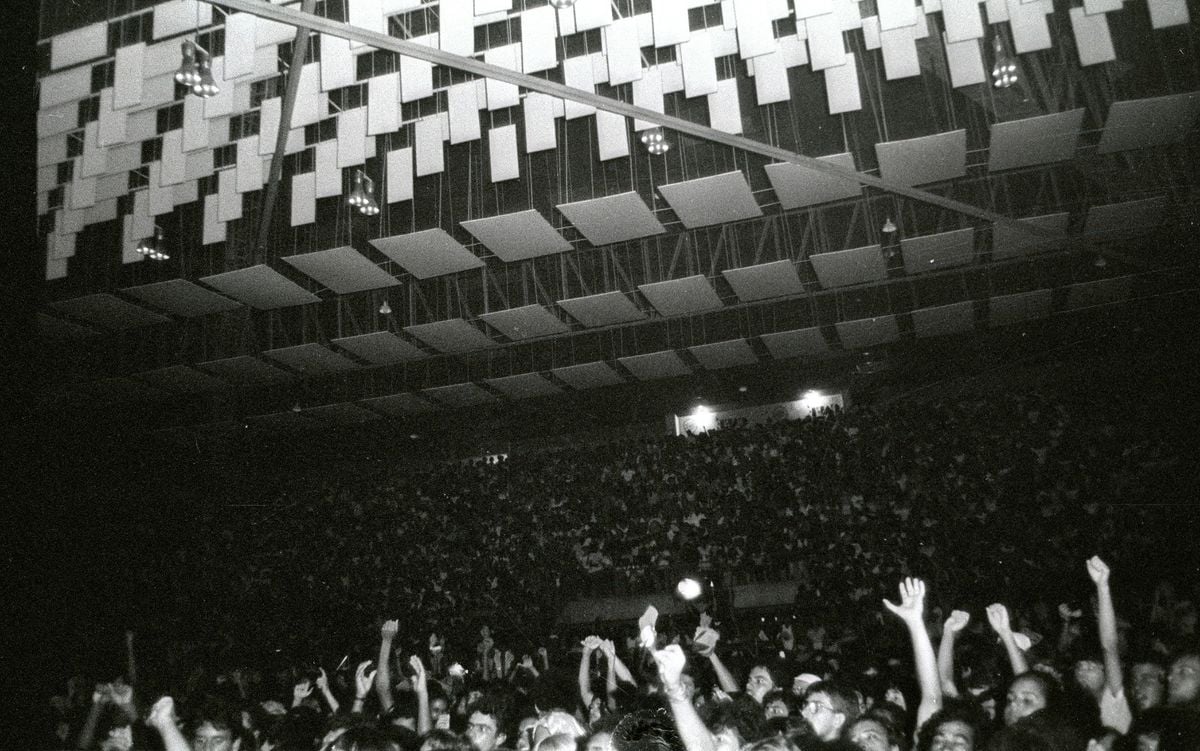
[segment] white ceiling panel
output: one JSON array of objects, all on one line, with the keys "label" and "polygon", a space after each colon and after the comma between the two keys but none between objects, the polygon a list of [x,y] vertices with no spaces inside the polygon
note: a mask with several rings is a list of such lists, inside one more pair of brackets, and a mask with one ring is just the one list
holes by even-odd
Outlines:
[{"label": "white ceiling panel", "polygon": [[406,332],[438,351],[451,354],[459,354],[499,345],[465,320],[457,318],[405,327]]},{"label": "white ceiling panel", "polygon": [[1033,319],[1047,317],[1051,314],[1052,294],[1051,289],[1039,289],[1031,291],[992,297],[989,302],[989,319],[992,326],[1005,326]]},{"label": "white ceiling panel", "polygon": [[870,347],[894,341],[899,338],[899,329],[894,315],[887,315],[878,317],[839,322],[835,324],[840,339],[845,350],[857,349]]},{"label": "white ceiling panel", "polygon": [[273,309],[318,302],[320,298],[301,287],[284,276],[265,265],[262,264],[239,270],[203,277],[198,280],[218,290],[226,295],[258,309]]},{"label": "white ceiling panel", "polygon": [[121,291],[166,312],[183,317],[193,317],[237,309],[243,307],[240,303],[183,279],[176,279],[168,281],[126,288]]},{"label": "white ceiling panel", "polygon": [[762,215],[762,211],[754,197],[743,173],[739,170],[708,177],[660,186],[659,190],[685,227],[692,228],[737,221]]},{"label": "white ceiling panel", "polygon": [[398,285],[399,281],[352,247],[345,246],[336,248],[280,258],[336,294],[347,294]]},{"label": "white ceiling panel", "polygon": [[[1001,223],[993,223],[992,256],[993,260],[1000,260],[1043,251],[1055,248],[1055,242],[1047,242],[1045,238],[1026,232],[1013,229]],[[1054,214],[1032,217],[1023,217],[1018,220],[1064,236],[1068,228],[1069,215],[1066,211]]]},{"label": "white ceiling panel", "polygon": [[831,348],[819,327],[812,327],[761,335],[760,339],[774,358],[780,360],[797,357],[813,359],[828,356],[831,352]]},{"label": "white ceiling panel", "polygon": [[1200,91],[1135,100],[1117,101],[1111,105],[1097,152],[1103,154],[1170,144],[1182,140],[1192,128],[1200,112]]},{"label": "white ceiling panel", "polygon": [[651,304],[665,317],[694,314],[718,309],[722,307],[722,302],[710,283],[703,275],[695,275],[690,277],[640,285],[639,289]]},{"label": "white ceiling panel", "polygon": [[355,369],[359,366],[347,358],[317,343],[309,343],[264,351],[263,355],[301,373],[309,375],[317,374],[321,375]]},{"label": "white ceiling panel", "polygon": [[882,178],[908,186],[928,184],[964,176],[966,171],[966,130],[957,131],[903,140],[877,143],[875,147]]},{"label": "white ceiling panel", "polygon": [[473,383],[459,383],[422,390],[422,394],[440,404],[450,407],[466,407],[484,403],[496,401],[496,397],[479,386]]},{"label": "white ceiling panel", "polygon": [[463,221],[461,225],[504,262],[513,262],[539,256],[563,252],[572,249],[571,244],[561,237],[551,224],[534,209],[520,212],[479,219]]},{"label": "white ceiling panel", "polygon": [[292,379],[292,375],[261,359],[251,356],[238,356],[229,358],[215,360],[199,363],[198,367],[236,385],[275,383]]},{"label": "white ceiling panel", "polygon": [[625,383],[624,379],[609,365],[602,361],[597,361],[552,369],[552,374],[565,382],[576,390],[581,390]]},{"label": "white ceiling panel", "polygon": [[1069,160],[1074,157],[1085,110],[1083,108],[1019,120],[992,124],[988,167],[991,172]]},{"label": "white ceiling panel", "polygon": [[872,245],[863,247],[812,255],[809,259],[823,288],[829,288],[882,280],[887,277],[886,263],[879,245]]},{"label": "white ceiling panel", "polygon": [[570,327],[541,305],[533,304],[532,305],[480,314],[479,318],[495,328],[508,338],[515,340],[521,340],[565,333],[569,331]]},{"label": "white ceiling panel", "polygon": [[559,305],[584,326],[591,327],[605,326],[642,320],[647,316],[623,292],[611,291],[603,293],[558,301]]},{"label": "white ceiling panel", "polygon": [[939,336],[968,331],[974,328],[974,304],[970,301],[935,307],[918,309],[911,312],[915,333],[918,338],[923,338]]},{"label": "white ceiling panel", "polygon": [[539,373],[525,373],[505,377],[488,379],[487,384],[514,399],[524,399],[561,393],[561,388]]},{"label": "white ceiling panel", "polygon": [[332,339],[331,343],[373,364],[381,365],[408,362],[424,358],[426,354],[417,347],[386,331],[381,331],[361,335]]},{"label": "white ceiling panel", "polygon": [[1066,287],[1067,297],[1064,306],[1064,310],[1075,310],[1123,302],[1129,299],[1132,288],[1133,276],[1117,277],[1073,284]]},{"label": "white ceiling panel", "polygon": [[964,228],[948,232],[904,239],[900,242],[905,270],[910,274],[924,273],[973,263],[975,257],[973,228]]},{"label": "white ceiling panel", "polygon": [[637,192],[632,191],[627,193],[558,205],[558,209],[584,236],[592,245],[601,246],[650,236],[662,233],[666,230],[650,210]]},{"label": "white ceiling panel", "polygon": [[106,293],[97,293],[52,303],[48,307],[52,310],[106,329],[117,330],[127,330],[167,322],[169,318]]},{"label": "white ceiling panel", "polygon": [[757,363],[758,359],[746,339],[735,339],[690,347],[689,351],[700,363],[705,369],[714,370]]},{"label": "white ceiling panel", "polygon": [[805,291],[793,261],[784,260],[721,271],[741,302],[747,302],[801,294]]},{"label": "white ceiling panel", "polygon": [[[787,210],[839,200],[860,197],[863,187],[855,180],[837,177],[805,166],[789,163],[768,164],[764,168],[783,209]],[[851,171],[855,170],[853,158],[848,152],[818,158],[818,160]]]},{"label": "white ceiling panel", "polygon": [[484,262],[477,257],[445,231],[439,228],[375,239],[368,242],[419,280],[485,266]]},{"label": "white ceiling panel", "polygon": [[689,375],[693,372],[673,349],[619,358],[618,362],[623,366],[636,378],[642,381]]}]

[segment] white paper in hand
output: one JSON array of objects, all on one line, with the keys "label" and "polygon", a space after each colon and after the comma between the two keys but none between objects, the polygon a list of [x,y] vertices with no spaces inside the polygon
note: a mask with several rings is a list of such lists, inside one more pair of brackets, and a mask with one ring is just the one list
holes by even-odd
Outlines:
[{"label": "white paper in hand", "polygon": [[655,628],[658,616],[658,610],[651,604],[639,619],[639,639],[641,646],[647,649],[654,649],[656,641],[656,630]]},{"label": "white paper in hand", "polygon": [[696,631],[693,640],[697,650],[702,654],[708,654],[714,649],[716,644],[719,639],[719,633],[712,629],[702,625]]}]

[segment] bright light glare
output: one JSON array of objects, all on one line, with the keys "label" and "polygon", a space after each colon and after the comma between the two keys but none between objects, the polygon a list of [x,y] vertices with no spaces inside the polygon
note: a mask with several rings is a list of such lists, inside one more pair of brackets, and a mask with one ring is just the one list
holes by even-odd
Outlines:
[{"label": "bright light glare", "polygon": [[692,419],[697,428],[704,430],[708,430],[714,428],[716,424],[716,415],[707,407],[702,405],[697,407],[692,414]]},{"label": "bright light glare", "polygon": [[677,592],[685,600],[693,600],[699,597],[702,591],[702,587],[700,583],[694,579],[690,578],[685,578],[680,580],[677,586]]}]

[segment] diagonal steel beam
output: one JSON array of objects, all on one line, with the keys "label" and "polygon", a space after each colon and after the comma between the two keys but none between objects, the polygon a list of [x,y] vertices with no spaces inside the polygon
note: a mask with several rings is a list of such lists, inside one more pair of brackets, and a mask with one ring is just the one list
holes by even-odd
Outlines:
[{"label": "diagonal steel beam", "polygon": [[[1040,238],[1044,242],[1072,242],[1071,238],[997,213],[988,209],[958,201],[883,178],[842,168],[813,158],[739,136],[723,132],[682,119],[469,58],[324,18],[292,8],[255,0],[221,0],[222,7],[255,15],[262,18],[361,43],[549,95],[595,107],[608,112],[645,121],[698,138],[718,143],[780,161],[794,163],[816,171],[1005,226]],[[217,0],[203,0],[214,4]]]},{"label": "diagonal steel beam", "polygon": [[[255,249],[255,261],[259,263],[266,261],[266,250],[270,237],[274,207],[277,201],[278,191],[286,155],[286,146],[295,102],[298,95],[300,73],[307,52],[311,29],[303,26],[297,26],[290,66],[288,71],[286,88],[281,104],[281,112],[273,156],[261,212],[259,232]],[[300,12],[312,15],[316,6],[316,0],[303,0]]]}]

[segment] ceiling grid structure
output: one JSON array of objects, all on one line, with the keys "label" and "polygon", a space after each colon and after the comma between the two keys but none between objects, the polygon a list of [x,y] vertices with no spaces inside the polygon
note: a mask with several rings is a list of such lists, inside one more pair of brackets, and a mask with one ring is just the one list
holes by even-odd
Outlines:
[{"label": "ceiling grid structure", "polygon": [[[235,386],[392,369],[423,405],[453,407],[579,388],[683,373],[665,357],[685,350],[708,370],[757,361],[749,340],[773,358],[826,356],[838,350],[817,327],[795,329],[796,317],[826,326],[845,350],[968,330],[967,277],[991,280],[990,324],[1052,313],[1026,290],[1005,289],[1015,264],[1061,294],[1054,301],[1128,299],[1095,275],[1123,276],[1154,265],[1153,254],[1129,251],[1128,240],[1155,236],[1196,203],[1196,176],[1179,157],[1195,153],[1200,96],[1195,59],[1127,49],[1126,38],[1151,38],[1164,49],[1198,49],[1186,5],[1125,3],[1058,13],[1049,3],[880,2],[877,17],[855,3],[689,3],[581,2],[566,12],[519,0],[449,6],[346,1],[347,16],[305,17],[293,5],[188,0],[54,31],[43,43],[38,121],[38,201],[47,279],[46,333],[168,337],[185,323],[203,330],[202,343],[163,362],[137,357],[96,379],[145,374],[168,385],[189,365]],[[925,313],[890,308],[869,319],[847,318],[837,295],[916,282],[944,289]],[[531,373],[482,371],[493,391],[450,387],[474,369],[438,364],[450,358],[490,359],[517,346],[554,353],[553,381]],[[181,39],[207,44],[222,93],[204,101],[171,81]],[[997,38],[1019,72],[1017,85],[1005,89],[956,71],[968,44],[987,68]],[[286,60],[298,24],[315,32],[291,108],[285,104]],[[359,170],[371,179],[379,216],[364,216],[346,202]],[[1048,258],[1110,258],[1106,272],[1085,267],[1062,279]],[[275,136],[286,145],[277,206],[268,206]],[[154,263],[135,248],[161,228],[172,258]],[[587,336],[612,343],[565,357],[561,343]],[[1037,79],[1064,55],[1074,63],[1047,91]],[[392,377],[378,387],[363,381],[362,399],[399,397]],[[647,153],[640,137],[662,125],[667,153]],[[774,311],[753,324],[743,314],[753,308]],[[354,419],[331,406],[323,422]],[[369,410],[412,412],[405,401]],[[108,248],[114,223],[124,242]]]}]

